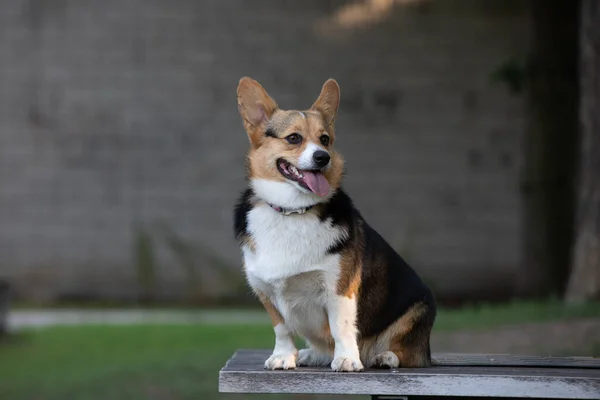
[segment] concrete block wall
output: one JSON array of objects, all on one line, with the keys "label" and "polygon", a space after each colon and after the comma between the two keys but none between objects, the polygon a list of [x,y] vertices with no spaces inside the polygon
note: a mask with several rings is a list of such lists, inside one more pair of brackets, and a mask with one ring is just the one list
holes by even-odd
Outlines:
[{"label": "concrete block wall", "polygon": [[[165,299],[180,299],[188,290],[190,268],[199,270],[200,292],[207,296],[222,296],[232,291],[241,259],[231,233],[231,208],[244,185],[243,155],[248,144],[236,109],[235,90],[240,76],[249,75],[259,80],[284,109],[309,107],[326,79],[334,76],[341,85],[342,100],[338,123],[338,144],[348,163],[346,187],[367,219],[430,281],[441,297],[510,290],[520,261],[520,223],[519,167],[526,112],[523,97],[512,96],[504,85],[491,83],[490,74],[509,58],[527,52],[530,20],[523,5],[500,9],[467,1],[423,2],[411,6],[395,5],[382,20],[357,30],[342,30],[335,17],[348,1],[118,0],[0,0],[0,277],[9,279],[20,297],[39,301],[72,298],[134,299],[139,297],[143,273],[136,226],[154,240],[144,248],[156,258],[156,296]],[[189,258],[165,245],[165,228],[194,250]]]}]

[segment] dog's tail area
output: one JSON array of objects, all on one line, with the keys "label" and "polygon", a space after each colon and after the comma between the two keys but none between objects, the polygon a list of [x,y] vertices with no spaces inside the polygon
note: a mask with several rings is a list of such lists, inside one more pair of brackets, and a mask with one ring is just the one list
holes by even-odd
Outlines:
[{"label": "dog's tail area", "polygon": [[430,366],[437,366],[441,365],[440,361],[437,360],[431,356],[431,348],[429,343],[428,342],[427,350],[427,354],[428,358],[430,361]]}]

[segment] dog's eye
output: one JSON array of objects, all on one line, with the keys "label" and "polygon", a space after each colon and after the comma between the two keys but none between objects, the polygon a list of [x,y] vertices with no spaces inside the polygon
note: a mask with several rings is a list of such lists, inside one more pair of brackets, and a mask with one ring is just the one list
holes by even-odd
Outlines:
[{"label": "dog's eye", "polygon": [[301,136],[297,133],[293,133],[284,138],[291,144],[298,144],[302,142],[302,136]]},{"label": "dog's eye", "polygon": [[330,137],[326,135],[322,135],[320,138],[320,141],[323,146],[328,146],[330,142]]}]

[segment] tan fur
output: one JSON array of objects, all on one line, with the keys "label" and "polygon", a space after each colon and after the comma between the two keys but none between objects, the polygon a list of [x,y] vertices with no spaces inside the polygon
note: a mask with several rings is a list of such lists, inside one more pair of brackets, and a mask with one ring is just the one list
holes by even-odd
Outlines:
[{"label": "tan fur", "polygon": [[360,271],[358,271],[351,280],[346,291],[344,291],[343,295],[351,299],[356,297],[358,294],[360,287],[361,282],[361,278]]},{"label": "tan fur", "polygon": [[[247,168],[249,177],[282,182],[286,180],[279,172],[276,165],[276,159],[283,158],[296,166],[300,156],[310,142],[320,145],[320,136],[326,133],[330,138],[330,144],[325,148],[329,151],[331,158],[331,166],[323,173],[329,184],[332,191],[339,188],[343,174],[344,164],[343,157],[332,148],[335,141],[335,129],[334,122],[339,102],[339,87],[334,80],[329,80],[324,84],[320,95],[311,108],[303,111],[279,109],[276,103],[259,83],[249,78],[241,78],[238,88],[238,108],[242,117],[245,129],[251,143],[251,147],[247,156]],[[298,133],[304,138],[300,145],[289,144],[284,138],[293,133]],[[276,135],[277,139],[267,137],[265,133],[269,129]]]},{"label": "tan fur", "polygon": [[256,244],[254,240],[251,236],[244,236],[240,243],[242,246],[246,246],[248,248],[254,253],[256,252]]},{"label": "tan fur", "polygon": [[411,308],[399,319],[388,328],[388,330],[391,336],[390,345],[391,346],[401,340],[405,336],[413,330],[415,324],[426,312],[426,306],[422,303],[417,303]]},{"label": "tan fur", "polygon": [[335,346],[335,341],[333,340],[328,319],[327,321],[327,317],[323,326],[322,333],[322,338],[325,343],[326,343],[327,347],[327,351],[333,353]]},{"label": "tan fur", "polygon": [[325,321],[323,325],[322,332],[323,337],[327,338],[331,337],[331,332],[329,323],[327,319],[325,319]]},{"label": "tan fur", "polygon": [[361,338],[358,344],[362,358],[368,366],[375,366],[375,360],[378,355],[388,351],[393,352],[398,358],[400,362],[400,366],[406,368],[416,368],[429,366],[429,361],[427,357],[430,331],[422,331],[420,319],[424,317],[427,312],[427,306],[419,302],[410,309],[383,332],[375,337]]},{"label": "tan fur", "polygon": [[424,317],[427,312],[427,306],[419,302],[406,312],[406,313],[390,326],[381,334],[376,337],[364,338],[359,341],[359,345],[362,357],[366,360],[374,360],[377,355],[389,350],[397,356],[400,362],[400,367],[411,368],[425,367],[429,366],[429,361],[426,357],[430,333],[429,330],[425,331],[421,328],[420,319]]},{"label": "tan fur", "polygon": [[411,368],[424,367],[429,366],[429,361],[426,356],[429,343],[430,332],[428,327],[426,332],[421,331],[419,321],[424,317],[428,310],[426,305],[422,303],[418,303],[408,310],[404,315],[388,328],[390,340],[389,345],[390,350],[399,358],[401,367]]},{"label": "tan fur", "polygon": [[360,288],[361,280],[361,271],[360,260],[358,256],[359,254],[356,247],[351,247],[342,253],[340,264],[340,272],[337,284],[337,294],[350,298],[356,297]]},{"label": "tan fur", "polygon": [[257,295],[267,312],[271,320],[273,326],[275,327],[284,322],[284,318],[282,316],[276,308],[269,299],[269,298],[262,293],[258,292]]}]

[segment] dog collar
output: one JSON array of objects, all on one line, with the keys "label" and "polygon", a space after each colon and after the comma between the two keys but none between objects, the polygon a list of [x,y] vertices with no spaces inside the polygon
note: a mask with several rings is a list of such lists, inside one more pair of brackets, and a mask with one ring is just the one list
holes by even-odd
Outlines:
[{"label": "dog collar", "polygon": [[303,214],[314,207],[314,205],[297,209],[289,209],[267,203],[270,207],[279,213],[285,215],[290,215],[295,213],[298,214]]}]

